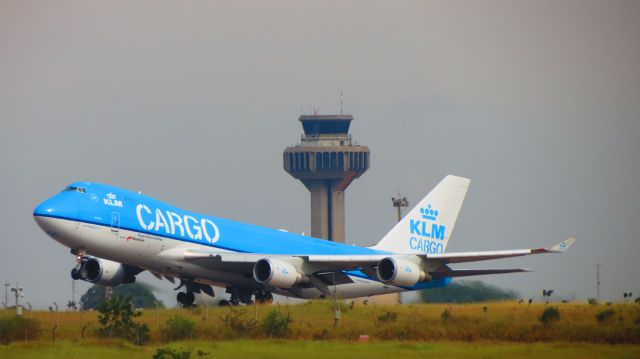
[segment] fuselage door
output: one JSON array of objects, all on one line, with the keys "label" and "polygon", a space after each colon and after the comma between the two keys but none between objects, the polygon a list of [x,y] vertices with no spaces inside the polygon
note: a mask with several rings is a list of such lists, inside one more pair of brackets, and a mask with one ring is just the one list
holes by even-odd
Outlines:
[{"label": "fuselage door", "polygon": [[112,212],[111,217],[111,231],[117,234],[119,232],[120,226],[120,216],[119,212]]}]

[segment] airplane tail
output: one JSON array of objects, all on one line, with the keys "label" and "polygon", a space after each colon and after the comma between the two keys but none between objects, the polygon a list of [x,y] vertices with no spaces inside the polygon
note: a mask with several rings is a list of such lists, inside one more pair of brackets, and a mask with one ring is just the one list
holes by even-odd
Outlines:
[{"label": "airplane tail", "polygon": [[428,194],[399,222],[395,225],[381,241],[371,248],[402,254],[433,254],[444,253],[470,184],[470,179],[456,176],[448,175]]}]

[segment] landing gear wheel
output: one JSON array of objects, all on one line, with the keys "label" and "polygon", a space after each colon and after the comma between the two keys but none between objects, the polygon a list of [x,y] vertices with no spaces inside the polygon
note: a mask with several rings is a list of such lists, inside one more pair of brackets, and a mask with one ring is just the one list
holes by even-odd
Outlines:
[{"label": "landing gear wheel", "polygon": [[194,293],[189,291],[190,292],[179,292],[177,295],[177,299],[178,303],[186,307],[192,306],[195,300],[195,298]]},{"label": "landing gear wheel", "polygon": [[77,268],[73,268],[71,271],[71,276],[73,280],[79,280],[81,278],[80,275],[79,270]]},{"label": "landing gear wheel", "polygon": [[185,305],[188,306],[192,306],[195,301],[195,296],[193,292],[189,291],[186,294],[186,301]]},{"label": "landing gear wheel", "polygon": [[186,293],[182,292],[179,292],[177,295],[177,300],[179,304],[184,305],[186,301]]}]

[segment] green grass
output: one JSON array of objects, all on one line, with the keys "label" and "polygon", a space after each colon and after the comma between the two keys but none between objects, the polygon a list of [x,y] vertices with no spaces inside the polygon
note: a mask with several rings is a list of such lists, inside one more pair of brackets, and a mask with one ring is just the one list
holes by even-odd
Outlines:
[{"label": "green grass", "polygon": [[[191,351],[191,358],[199,358],[198,350],[209,354],[205,358],[288,358],[321,359],[346,357],[353,359],[425,358],[432,357],[440,359],[451,358],[543,358],[640,358],[640,345],[575,344],[559,343],[536,343],[532,344],[480,342],[475,343],[463,342],[403,342],[391,341],[364,343],[337,341],[307,341],[241,340],[238,341],[208,342],[203,341],[179,342],[166,345],[174,349]],[[0,358],[38,358],[93,359],[119,357],[130,359],[151,358],[159,346],[136,347],[120,342],[110,344],[98,343],[59,342],[55,344],[43,342],[17,343],[0,347]]]}]

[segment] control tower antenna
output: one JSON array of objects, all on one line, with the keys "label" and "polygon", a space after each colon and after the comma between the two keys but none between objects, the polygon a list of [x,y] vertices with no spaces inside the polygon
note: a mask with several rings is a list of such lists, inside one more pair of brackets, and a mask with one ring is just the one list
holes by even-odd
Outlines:
[{"label": "control tower antenna", "polygon": [[393,206],[397,209],[397,222],[400,222],[402,218],[402,208],[407,208],[409,204],[409,202],[407,198],[403,196],[402,197],[400,193],[398,190],[397,197],[393,197],[391,198]]},{"label": "control tower antenna", "polygon": [[298,120],[302,123],[304,132],[300,144],[286,148],[283,155],[283,162],[285,171],[295,178],[301,181],[310,192],[311,196],[311,235],[315,237],[345,243],[345,231],[344,192],[354,179],[358,178],[369,169],[370,155],[368,147],[354,144],[348,130],[354,117],[350,115],[319,115],[316,108],[312,115],[301,115]]}]

